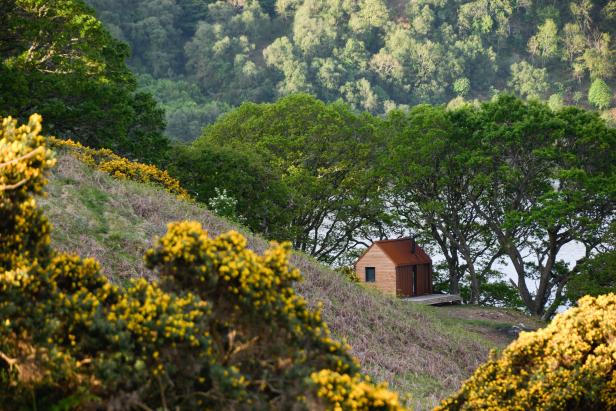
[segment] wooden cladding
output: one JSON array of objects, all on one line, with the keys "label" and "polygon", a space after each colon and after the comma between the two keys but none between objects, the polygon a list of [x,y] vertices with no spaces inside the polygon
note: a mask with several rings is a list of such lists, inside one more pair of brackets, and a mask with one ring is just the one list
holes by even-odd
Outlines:
[{"label": "wooden cladding", "polygon": [[414,240],[407,238],[393,240],[384,240],[376,241],[358,260],[355,265],[355,270],[359,279],[363,283],[374,287],[385,293],[402,297],[418,296],[432,293],[432,262],[430,258],[420,246],[416,244]]},{"label": "wooden cladding", "polygon": [[396,268],[396,281],[397,295],[402,297],[405,296],[414,296],[414,273],[413,267],[417,266],[403,266]]},{"label": "wooden cladding", "polygon": [[409,265],[396,267],[396,285],[397,295],[401,297],[407,297],[418,296],[432,293],[431,264],[420,264],[418,265]]}]

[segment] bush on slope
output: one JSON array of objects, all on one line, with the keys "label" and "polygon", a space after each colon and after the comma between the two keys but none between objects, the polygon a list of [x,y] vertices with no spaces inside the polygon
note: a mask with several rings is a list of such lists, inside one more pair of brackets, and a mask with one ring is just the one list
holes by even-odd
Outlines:
[{"label": "bush on slope", "polygon": [[578,306],[556,316],[548,326],[536,332],[524,333],[499,356],[482,365],[457,393],[443,403],[437,410],[467,410],[488,409],[511,410],[515,409],[554,410],[616,410],[616,294],[612,293],[594,298],[587,296],[579,300]]},{"label": "bush on slope", "polygon": [[46,171],[54,165],[53,153],[44,146],[39,116],[32,116],[28,125],[18,127],[12,118],[2,119],[0,137],[0,237],[3,241],[0,258],[0,403],[8,409],[38,408],[83,409],[171,409],[301,409],[344,408],[399,410],[397,396],[358,374],[359,367],[344,345],[332,339],[319,311],[311,310],[291,286],[302,277],[288,262],[288,245],[273,245],[261,256],[246,248],[246,239],[233,231],[212,240],[196,221],[169,224],[169,230],[146,255],[148,268],[158,271],[162,282],[134,281],[124,289],[114,286],[102,275],[97,261],[56,252],[49,245],[50,225],[37,207],[33,195],[42,192]]}]

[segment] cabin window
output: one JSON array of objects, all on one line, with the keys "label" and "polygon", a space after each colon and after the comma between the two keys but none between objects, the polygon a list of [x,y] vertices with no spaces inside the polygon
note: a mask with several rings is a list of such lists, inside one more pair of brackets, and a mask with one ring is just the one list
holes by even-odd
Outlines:
[{"label": "cabin window", "polygon": [[375,282],[375,267],[366,267],[365,270],[365,281],[368,282]]}]

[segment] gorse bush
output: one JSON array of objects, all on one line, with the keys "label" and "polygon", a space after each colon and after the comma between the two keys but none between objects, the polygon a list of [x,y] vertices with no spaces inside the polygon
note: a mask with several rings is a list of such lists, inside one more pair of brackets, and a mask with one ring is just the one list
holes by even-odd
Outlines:
[{"label": "gorse bush", "polygon": [[111,284],[101,274],[97,261],[56,252],[49,246],[49,224],[37,209],[33,195],[42,193],[46,171],[54,164],[53,155],[40,135],[40,117],[32,116],[28,125],[19,127],[12,118],[2,120],[0,147],[0,354],[0,409],[319,409],[324,408],[401,409],[396,396],[383,386],[374,386],[361,373],[347,346],[332,339],[319,311],[309,309],[305,300],[294,292],[293,284],[301,279],[300,273],[288,264],[289,245],[274,245],[261,256],[246,248],[246,240],[235,231],[211,239],[197,222],[170,223],[168,232],[146,253],[147,266],[160,275],[160,282],[133,281],[124,289]]},{"label": "gorse bush", "polygon": [[191,199],[189,193],[181,186],[179,181],[169,175],[167,171],[161,170],[155,166],[134,161],[129,160],[116,154],[112,150],[106,149],[93,149],[71,140],[64,140],[50,137],[49,141],[52,147],[67,151],[83,162],[100,170],[116,178],[158,185],[163,187],[169,192],[176,195],[179,199]]},{"label": "gorse bush", "polygon": [[0,133],[0,226],[2,235],[0,237],[0,270],[17,269],[29,262],[48,256],[49,232],[49,223],[37,208],[30,193],[39,193],[46,182],[44,172],[56,163],[52,154],[43,144],[45,139],[40,136],[40,116],[31,116],[29,125],[18,127],[15,121],[10,118],[2,119]]},{"label": "gorse bush", "polygon": [[545,328],[531,333],[524,333],[499,356],[480,367],[456,394],[444,402],[437,410],[466,410],[489,409],[511,410],[515,409],[552,410],[616,410],[616,293],[595,298],[587,296],[579,300],[577,307],[559,315]]},{"label": "gorse bush", "polygon": [[397,404],[397,395],[387,390],[385,385],[375,386],[357,375],[352,377],[348,374],[340,374],[334,371],[328,369],[324,369],[311,375],[312,381],[319,386],[317,393],[319,397],[326,399],[329,403],[333,405],[332,409],[336,411],[349,410],[376,409],[386,410],[391,408],[392,404]]}]

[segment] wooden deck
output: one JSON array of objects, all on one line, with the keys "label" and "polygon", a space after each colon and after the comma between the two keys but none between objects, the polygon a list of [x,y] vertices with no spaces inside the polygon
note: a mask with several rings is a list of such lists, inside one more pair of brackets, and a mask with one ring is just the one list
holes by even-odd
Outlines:
[{"label": "wooden deck", "polygon": [[414,297],[405,298],[402,300],[414,303],[428,305],[445,304],[447,303],[452,304],[456,303],[460,303],[463,301],[459,295],[445,294],[430,294]]}]

